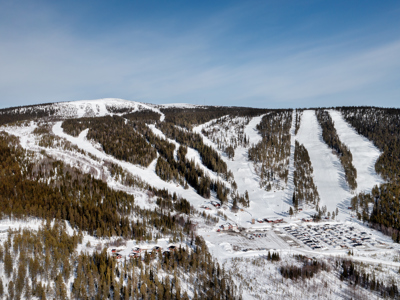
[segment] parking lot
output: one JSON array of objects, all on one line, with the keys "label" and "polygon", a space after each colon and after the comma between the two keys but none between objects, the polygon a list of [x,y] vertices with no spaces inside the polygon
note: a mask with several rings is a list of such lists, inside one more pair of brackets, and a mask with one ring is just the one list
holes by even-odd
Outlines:
[{"label": "parking lot", "polygon": [[296,240],[303,245],[314,250],[343,249],[364,249],[388,246],[384,243],[376,239],[374,235],[366,230],[362,231],[352,226],[347,225],[345,224],[338,223],[334,224],[309,225],[293,226],[287,226],[282,228],[288,235]]},{"label": "parking lot", "polygon": [[281,249],[289,249],[289,245],[282,240],[273,230],[256,230],[258,231],[244,232],[240,233],[236,232],[230,232],[228,231],[207,235],[208,239],[218,244],[225,243],[229,243],[236,251],[251,250],[258,250]]}]

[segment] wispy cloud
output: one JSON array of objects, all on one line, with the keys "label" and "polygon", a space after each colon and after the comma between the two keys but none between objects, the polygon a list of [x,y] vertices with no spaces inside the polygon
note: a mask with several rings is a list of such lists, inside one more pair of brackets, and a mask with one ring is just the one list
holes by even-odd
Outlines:
[{"label": "wispy cloud", "polygon": [[[74,33],[68,26],[63,27],[48,16],[37,27],[27,32],[18,28],[4,28],[0,30],[0,107],[32,103],[113,97],[157,103],[176,102],[180,101],[213,104],[270,107],[293,107],[339,105],[343,104],[352,105],[370,104],[383,105],[382,98],[389,105],[399,98],[400,92],[397,83],[400,78],[400,38],[359,47],[353,36],[318,39],[303,39],[301,44],[298,39],[270,43],[266,40],[252,48],[239,44],[244,35],[238,36],[237,50],[221,43],[232,30],[233,19],[237,16],[235,10],[229,10],[221,16],[215,15],[192,27],[178,33],[163,28],[161,23],[148,27],[132,26],[128,29],[113,31],[90,38]],[[36,18],[38,11],[32,11],[29,18]],[[381,99],[376,99],[376,95],[381,95]]]}]

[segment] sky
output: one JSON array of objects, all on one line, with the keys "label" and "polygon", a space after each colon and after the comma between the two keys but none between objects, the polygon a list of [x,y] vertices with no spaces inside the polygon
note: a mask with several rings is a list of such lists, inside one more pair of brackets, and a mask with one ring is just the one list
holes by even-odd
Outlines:
[{"label": "sky", "polygon": [[157,104],[182,102],[197,104],[283,108],[367,105],[389,107],[400,107],[400,1],[310,1],[229,1],[225,0],[213,1],[152,1],[74,1],[7,1],[0,0],[0,108],[53,102],[110,98],[119,98]]}]

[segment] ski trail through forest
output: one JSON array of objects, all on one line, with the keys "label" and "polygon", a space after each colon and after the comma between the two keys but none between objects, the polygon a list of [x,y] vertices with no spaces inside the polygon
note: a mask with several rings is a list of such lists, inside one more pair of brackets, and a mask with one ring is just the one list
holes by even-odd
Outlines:
[{"label": "ski trail through forest", "polygon": [[292,119],[292,123],[290,131],[291,138],[290,142],[291,144],[290,148],[289,167],[288,181],[285,189],[285,193],[283,201],[287,204],[282,207],[282,212],[288,212],[289,208],[292,204],[292,200],[294,189],[294,161],[295,143],[296,139],[295,134],[295,120],[296,114],[295,110],[293,110]]},{"label": "ski trail through forest", "polygon": [[370,192],[374,186],[384,182],[382,178],[375,172],[375,164],[381,153],[374,145],[373,143],[366,138],[358,134],[351,125],[344,120],[340,112],[333,110],[328,110],[334,122],[337,133],[341,141],[348,146],[352,154],[353,160],[353,164],[357,171],[357,187],[356,192]]},{"label": "ski trail through forest", "polygon": [[332,213],[338,206],[342,213],[339,216],[339,218],[344,218],[343,212],[347,212],[347,207],[350,203],[351,194],[348,186],[345,180],[345,176],[344,171],[339,159],[326,144],[322,138],[322,130],[317,120],[314,110],[305,110],[302,116],[300,128],[297,135],[297,140],[307,148],[312,164],[314,172],[314,182],[318,190],[321,199],[320,203],[320,207],[326,205],[328,211]]}]

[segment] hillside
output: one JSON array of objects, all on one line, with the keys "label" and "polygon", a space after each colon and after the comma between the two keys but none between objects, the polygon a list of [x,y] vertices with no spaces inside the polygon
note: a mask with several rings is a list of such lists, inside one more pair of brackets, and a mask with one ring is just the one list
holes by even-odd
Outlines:
[{"label": "hillside", "polygon": [[[154,105],[118,99],[100,99],[11,108],[0,110],[0,191],[1,218],[0,223],[0,297],[13,293],[18,297],[77,299],[274,299],[281,297],[332,299],[398,297],[400,258],[398,210],[389,210],[400,202],[398,185],[398,128],[390,123],[397,122],[400,110],[388,111],[372,108],[346,108],[286,110],[176,104]],[[389,122],[389,131],[371,122],[365,115]],[[377,129],[388,136],[384,141],[374,134]],[[386,166],[391,168],[396,175],[386,173]],[[260,280],[259,273],[270,274]],[[50,244],[46,236],[55,236]],[[34,247],[34,238],[40,245]]]}]

